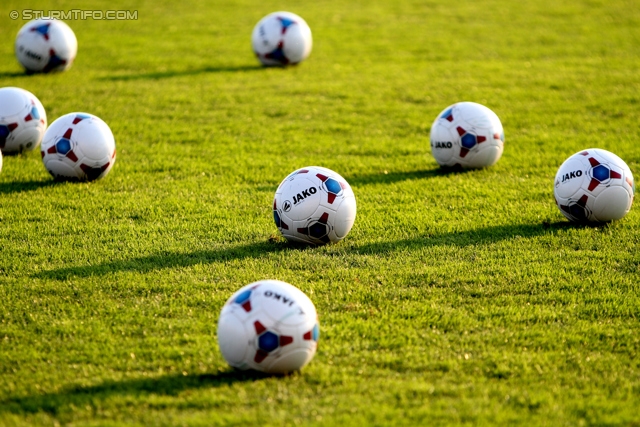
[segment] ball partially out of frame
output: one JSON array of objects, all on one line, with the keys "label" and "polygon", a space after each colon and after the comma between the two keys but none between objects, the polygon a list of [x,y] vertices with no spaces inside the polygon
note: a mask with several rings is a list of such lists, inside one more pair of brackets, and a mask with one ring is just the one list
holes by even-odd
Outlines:
[{"label": "ball partially out of frame", "polygon": [[33,150],[40,145],[47,126],[47,120],[46,113],[41,103],[35,95],[23,89],[15,87],[5,87],[0,89],[0,150],[6,154]]}]

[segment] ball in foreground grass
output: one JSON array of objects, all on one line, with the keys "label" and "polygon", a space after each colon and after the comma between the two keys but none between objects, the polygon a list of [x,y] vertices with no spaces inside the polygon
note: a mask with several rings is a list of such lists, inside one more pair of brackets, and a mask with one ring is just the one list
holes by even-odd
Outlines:
[{"label": "ball in foreground grass", "polygon": [[337,173],[329,169],[315,166],[311,166],[294,171],[283,180],[276,191],[273,205],[274,221],[282,235],[289,241],[318,245],[337,242],[343,239],[350,231],[354,223],[356,215],[356,202],[354,193],[345,179]]},{"label": "ball in foreground grass", "polygon": [[24,89],[13,87],[0,88],[0,150],[5,153],[16,153],[35,149],[41,142],[47,126],[46,112],[37,97]]},{"label": "ball in foreground grass", "polygon": [[311,300],[299,289],[287,283],[276,280],[262,280],[242,287],[229,298],[222,309],[219,319],[217,332],[219,347],[224,358],[231,366],[243,370],[252,369],[268,373],[289,373],[300,369],[310,362],[315,354],[319,337],[319,323],[315,307]]},{"label": "ball in foreground grass", "polygon": [[459,166],[466,168],[480,168],[492,166],[499,160],[503,152],[504,140],[504,133],[502,125],[497,115],[490,109],[480,104],[472,102],[461,102],[449,106],[438,115],[431,127],[430,138],[431,152],[439,165],[448,167]]},{"label": "ball in foreground grass", "polygon": [[255,54],[262,64],[268,66],[283,66],[297,64],[308,57],[312,48],[312,40],[311,31],[305,20],[295,14],[283,11],[271,13],[259,21],[252,32],[252,47]]},{"label": "ball in foreground grass", "polygon": [[102,178],[109,173],[116,159],[116,151],[114,137],[108,125],[98,117],[85,113],[69,113],[55,120],[46,131],[42,142],[41,155],[45,167],[54,178],[59,180],[92,181]]},{"label": "ball in foreground grass", "polygon": [[558,207],[563,215],[573,222],[606,222],[623,218],[629,211],[633,201],[635,190],[633,175],[627,164],[620,157],[606,150],[590,148],[577,153],[569,157],[559,168],[555,178],[554,196]]},{"label": "ball in foreground grass", "polygon": [[62,71],[70,68],[77,54],[77,39],[72,29],[62,21],[44,18],[31,21],[24,25],[17,34],[15,45],[15,53],[18,60],[28,73]]}]

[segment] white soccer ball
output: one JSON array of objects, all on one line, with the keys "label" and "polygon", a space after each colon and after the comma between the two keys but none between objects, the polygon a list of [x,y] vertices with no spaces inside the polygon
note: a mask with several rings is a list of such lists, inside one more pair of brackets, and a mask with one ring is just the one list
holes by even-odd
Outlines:
[{"label": "white soccer ball", "polygon": [[14,87],[0,88],[0,150],[5,153],[16,153],[35,149],[41,142],[47,126],[47,119],[45,110],[39,100],[31,93],[23,89]]},{"label": "white soccer ball", "polygon": [[244,370],[251,369],[269,373],[287,373],[298,370],[310,362],[315,354],[319,337],[319,321],[314,304],[302,291],[287,283],[276,280],[262,280],[245,286],[233,294],[224,305],[219,318],[217,331],[219,347],[224,358],[233,367]]},{"label": "white soccer ball", "polygon": [[319,245],[338,242],[344,238],[352,228],[356,215],[356,201],[354,193],[346,180],[334,171],[322,167],[313,166],[295,170],[281,182],[275,194],[273,206],[274,218],[276,225],[284,237],[290,241]]},{"label": "white soccer ball", "polygon": [[252,32],[252,48],[257,57],[264,66],[282,66],[296,64],[302,61],[308,57],[312,48],[312,40],[311,31],[305,20],[295,14],[283,11],[271,13],[259,21]]},{"label": "white soccer ball", "polygon": [[114,137],[108,125],[98,117],[85,113],[69,113],[59,118],[52,123],[45,133],[41,148],[42,159],[45,167],[54,178],[64,180],[94,181],[101,178],[108,174],[116,159],[116,150]]},{"label": "white soccer ball", "polygon": [[632,172],[624,161],[616,155],[606,150],[593,148],[581,151],[569,157],[559,168],[555,178],[554,194],[557,206],[565,217],[572,221],[579,222],[605,222],[621,219],[629,212],[634,198],[635,186]]},{"label": "white soccer ball", "polygon": [[466,168],[481,168],[490,166],[496,163],[502,155],[505,137],[502,125],[497,115],[490,109],[480,104],[472,102],[461,102],[449,106],[438,115],[431,127],[430,138],[431,152],[439,165],[448,167],[459,166]]},{"label": "white soccer ball", "polygon": [[17,34],[15,45],[15,53],[18,60],[28,73],[42,72],[63,71],[71,67],[77,53],[77,39],[72,29],[65,23],[59,20],[43,18],[31,21],[24,25]]}]

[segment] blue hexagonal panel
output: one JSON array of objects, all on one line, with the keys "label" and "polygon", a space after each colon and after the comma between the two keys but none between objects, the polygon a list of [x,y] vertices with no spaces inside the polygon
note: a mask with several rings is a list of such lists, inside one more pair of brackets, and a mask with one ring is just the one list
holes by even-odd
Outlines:
[{"label": "blue hexagonal panel", "polygon": [[58,56],[53,50],[51,50],[49,59],[43,70],[45,72],[49,72],[61,65],[66,64],[67,61]]},{"label": "blue hexagonal panel", "polygon": [[282,34],[284,34],[288,28],[290,26],[296,23],[295,21],[287,18],[281,17],[276,18],[281,22],[282,28]]},{"label": "blue hexagonal panel", "polygon": [[336,180],[332,178],[328,178],[325,182],[326,187],[329,192],[337,195],[338,194],[342,191],[342,186],[341,188],[340,183]]},{"label": "blue hexagonal panel", "polygon": [[283,49],[282,44],[281,42],[280,45],[274,50],[264,55],[266,59],[267,58],[276,61],[281,64],[286,66],[289,62],[289,60],[286,56]]},{"label": "blue hexagonal panel", "polygon": [[[39,25],[35,27],[31,28],[30,32],[31,31],[35,31],[44,36],[48,36],[49,32],[50,23],[46,23],[46,24]],[[48,37],[45,38],[48,40]]]},{"label": "blue hexagonal panel", "polygon": [[9,135],[11,131],[9,130],[8,126],[4,125],[0,125],[0,144],[1,142],[3,146],[6,141],[6,139]]},{"label": "blue hexagonal panel", "polygon": [[251,295],[252,289],[248,289],[239,294],[235,299],[234,302],[241,305],[247,301],[248,301]]},{"label": "blue hexagonal panel", "polygon": [[476,144],[477,143],[476,136],[472,134],[468,133],[465,133],[461,138],[461,145],[465,148],[469,149],[473,148]]},{"label": "blue hexagonal panel", "polygon": [[318,324],[315,324],[312,330],[312,339],[317,342],[319,339],[320,332]]},{"label": "blue hexagonal panel", "polygon": [[583,220],[587,218],[587,214],[586,209],[582,206],[578,204],[572,204],[569,208],[571,215],[580,220]]},{"label": "blue hexagonal panel", "polygon": [[606,166],[602,165],[597,165],[599,166],[594,167],[592,171],[593,177],[597,180],[601,182],[608,180],[610,177],[610,171]]},{"label": "blue hexagonal panel", "polygon": [[40,119],[40,115],[38,109],[34,106],[33,108],[32,106],[31,113],[30,111],[31,116],[37,120],[38,120]]},{"label": "blue hexagonal panel", "polygon": [[71,149],[71,144],[69,140],[64,138],[61,138],[61,139],[57,141],[55,145],[56,147],[56,151],[61,154],[66,155]]},{"label": "blue hexagonal panel", "polygon": [[440,118],[445,119],[446,119],[449,121],[451,121],[450,118],[452,115],[452,109],[454,108],[449,108],[441,114]]},{"label": "blue hexagonal panel", "polygon": [[268,330],[258,337],[258,348],[266,352],[270,352],[278,348],[279,344],[279,340],[278,336],[274,333]]},{"label": "blue hexagonal panel", "polygon": [[308,228],[309,235],[317,239],[320,239],[326,235],[327,235],[327,225],[319,222],[316,222]]}]

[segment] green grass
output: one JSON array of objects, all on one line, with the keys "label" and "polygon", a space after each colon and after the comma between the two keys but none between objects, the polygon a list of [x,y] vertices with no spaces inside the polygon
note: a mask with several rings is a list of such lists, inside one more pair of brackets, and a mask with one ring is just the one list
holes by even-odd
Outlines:
[{"label": "green grass", "polygon": [[[14,36],[25,21],[10,21],[8,11],[24,9],[25,3],[9,0],[0,9],[0,86],[19,86],[35,93],[44,105],[50,121],[71,111],[86,111],[104,118],[116,136],[118,160],[105,180],[88,184],[55,183],[44,169],[38,152],[5,157],[0,185],[0,426],[41,425],[95,426],[132,425],[463,425],[640,426],[640,212],[637,206],[620,222],[597,227],[574,226],[565,221],[553,202],[553,179],[561,161],[578,150],[597,146],[617,153],[640,175],[638,111],[640,100],[640,9],[630,0],[416,1],[289,1],[268,5],[255,1],[115,1],[108,8],[138,11],[138,21],[70,21],[80,43],[75,66],[62,74],[24,76],[13,56]],[[235,372],[224,363],[216,343],[216,321],[223,302],[240,286],[264,278],[282,279],[304,290],[316,304],[321,320],[321,342],[314,361],[299,373],[282,378]],[[289,172],[309,164],[330,167],[345,177],[355,191],[359,213],[349,237],[334,246],[301,249],[286,245],[273,224],[271,205],[276,186]],[[434,117],[447,105],[464,100],[484,103],[500,116],[507,135],[504,156],[493,168],[444,174],[429,153],[429,130]],[[290,69],[262,69],[250,52],[250,31],[261,17],[274,10],[290,10],[304,17],[313,31],[314,49],[308,61]],[[97,3],[35,1],[30,9],[106,9]]]}]

